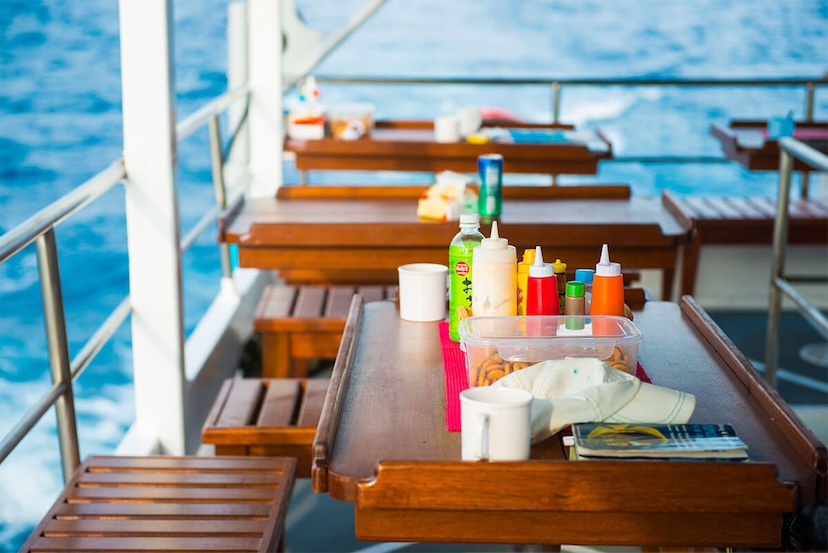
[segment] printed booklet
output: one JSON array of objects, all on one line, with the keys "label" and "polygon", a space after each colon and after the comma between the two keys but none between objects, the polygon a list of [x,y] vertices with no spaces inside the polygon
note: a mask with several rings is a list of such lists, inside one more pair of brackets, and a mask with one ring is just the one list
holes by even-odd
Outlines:
[{"label": "printed booklet", "polygon": [[730,424],[679,424],[657,425],[601,423],[580,423],[572,426],[575,458],[581,459],[614,457],[619,458],[696,459],[711,459],[744,460],[748,458],[747,445],[739,438]]}]

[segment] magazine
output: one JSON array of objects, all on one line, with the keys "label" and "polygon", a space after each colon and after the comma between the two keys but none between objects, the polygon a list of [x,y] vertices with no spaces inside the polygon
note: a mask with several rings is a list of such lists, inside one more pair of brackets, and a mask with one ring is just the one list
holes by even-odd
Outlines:
[{"label": "magazine", "polygon": [[572,426],[575,457],[580,459],[599,458],[698,459],[711,459],[744,460],[748,458],[747,446],[737,435],[733,427],[728,424],[674,424],[660,425],[597,423],[580,423]]}]

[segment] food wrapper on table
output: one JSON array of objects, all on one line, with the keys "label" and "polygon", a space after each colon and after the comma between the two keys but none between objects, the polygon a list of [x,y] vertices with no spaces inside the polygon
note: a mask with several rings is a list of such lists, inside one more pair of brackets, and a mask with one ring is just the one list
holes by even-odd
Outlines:
[{"label": "food wrapper on table", "polygon": [[442,222],[459,220],[461,213],[472,211],[477,204],[477,192],[467,186],[475,181],[465,175],[451,171],[445,171],[437,175],[437,182],[426,190],[418,200],[417,215],[422,219]]}]

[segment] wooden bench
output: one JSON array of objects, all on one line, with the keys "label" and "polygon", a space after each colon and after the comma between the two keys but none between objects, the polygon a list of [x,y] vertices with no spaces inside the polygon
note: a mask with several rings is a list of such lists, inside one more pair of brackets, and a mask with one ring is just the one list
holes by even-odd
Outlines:
[{"label": "wooden bench", "polygon": [[228,551],[264,552],[282,550],[285,519],[294,481],[295,459],[283,458],[209,457],[129,457],[89,457],[79,468],[46,516],[34,530],[20,551],[129,551],[142,550],[183,552]]},{"label": "wooden bench", "polygon": [[254,328],[262,337],[262,377],[305,377],[308,373],[308,362],[312,359],[332,359],[336,357],[351,301],[355,293],[359,293],[365,302],[387,299],[396,300],[398,286],[368,285],[277,285],[266,286],[255,313]]},{"label": "wooden bench", "polygon": [[228,379],[224,383],[202,428],[202,443],[214,445],[216,455],[232,455],[294,457],[298,459],[296,477],[309,477],[311,465],[311,447],[329,383],[328,379],[279,379]]},{"label": "wooden bench", "polygon": [[[681,295],[694,294],[701,246],[713,244],[764,244],[771,245],[776,207],[776,198],[746,197],[709,197],[705,196],[681,197],[664,190],[662,198],[665,204],[675,216],[691,222],[694,228],[692,241],[685,246],[682,261]],[[791,199],[789,205],[788,244],[828,244],[828,199]]]}]

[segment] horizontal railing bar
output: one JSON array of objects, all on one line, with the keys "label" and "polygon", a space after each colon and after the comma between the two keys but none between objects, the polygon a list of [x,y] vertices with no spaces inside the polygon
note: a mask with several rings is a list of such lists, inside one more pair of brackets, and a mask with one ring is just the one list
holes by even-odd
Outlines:
[{"label": "horizontal railing bar", "polygon": [[602,160],[601,163],[643,163],[647,164],[670,163],[699,163],[722,164],[730,164],[733,162],[725,157],[715,156],[619,156]]},{"label": "horizontal railing bar", "polygon": [[67,194],[50,204],[34,215],[0,237],[0,263],[18,252],[30,244],[48,229],[56,226],[65,219],[101,196],[125,178],[126,176],[123,160],[117,160],[106,169],[100,172]]},{"label": "horizontal railing bar", "polygon": [[180,241],[180,250],[182,254],[189,249],[197,239],[200,234],[214,221],[217,219],[219,209],[214,207],[203,215],[199,221],[195,224],[184,238]]},{"label": "horizontal railing bar", "polygon": [[786,296],[795,303],[802,315],[818,333],[828,340],[828,318],[824,315],[788,282],[784,279],[775,276],[772,283]]},{"label": "horizontal railing bar", "polygon": [[828,156],[808,145],[791,137],[783,137],[779,139],[779,148],[789,153],[800,160],[814,167],[823,171],[828,171]]},{"label": "horizontal railing bar", "polygon": [[315,76],[318,83],[349,84],[438,85],[454,84],[461,85],[501,85],[506,86],[529,85],[602,86],[695,86],[703,87],[734,86],[821,86],[828,85],[828,78],[767,78],[719,79],[709,78],[687,79],[651,78],[615,79],[599,78],[558,79],[554,78],[436,78],[378,77],[355,77]]},{"label": "horizontal railing bar", "polygon": [[242,85],[219,96],[179,122],[176,126],[176,134],[179,141],[188,136],[206,124],[210,117],[216,116],[229,107],[229,105],[240,98],[249,94],[249,87],[246,85]]},{"label": "horizontal railing bar", "polygon": [[53,386],[41,399],[37,404],[33,406],[11,431],[6,435],[0,445],[0,463],[2,463],[6,458],[42,417],[55,403],[67,389],[69,382],[61,382]]},{"label": "horizontal railing bar", "polygon": [[90,363],[132,312],[130,297],[126,296],[116,308],[111,312],[107,318],[86,343],[70,363],[72,378],[75,381],[81,373]]}]

